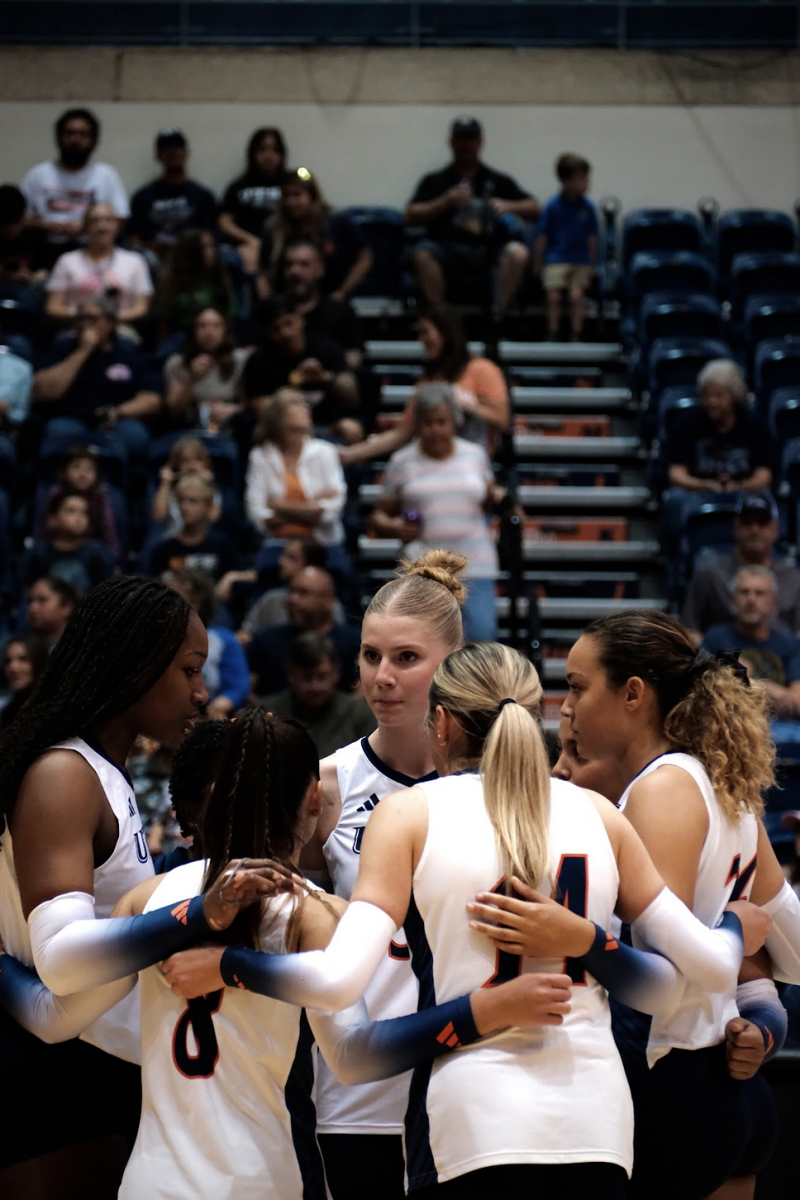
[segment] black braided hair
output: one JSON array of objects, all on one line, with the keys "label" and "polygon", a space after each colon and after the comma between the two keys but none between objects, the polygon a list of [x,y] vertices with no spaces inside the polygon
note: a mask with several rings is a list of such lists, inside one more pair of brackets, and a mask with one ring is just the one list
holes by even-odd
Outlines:
[{"label": "black braided hair", "polygon": [[183,837],[196,836],[195,845],[200,849],[197,837],[197,826],[201,810],[209,788],[213,781],[233,727],[230,721],[201,721],[184,738],[173,757],[169,782],[169,788],[173,806]]},{"label": "black braided hair", "polygon": [[0,738],[0,834],[5,828],[6,816],[11,812],[25,772],[47,748],[69,737],[83,735],[100,721],[105,721],[127,710],[153,685],[170,664],[185,637],[192,609],[180,595],[153,580],[135,576],[121,576],[100,584],[88,592],[75,609],[28,704]]},{"label": "black braided hair", "polygon": [[[214,881],[230,860],[243,857],[272,858],[287,864],[296,847],[296,830],[299,810],[310,783],[319,777],[319,759],[315,744],[306,729],[296,720],[273,717],[262,708],[247,709],[230,727],[231,732],[226,738],[212,789],[204,805],[198,824],[199,837],[207,860],[204,890]],[[226,934],[226,941],[257,948],[262,909],[256,904],[239,914]]]}]

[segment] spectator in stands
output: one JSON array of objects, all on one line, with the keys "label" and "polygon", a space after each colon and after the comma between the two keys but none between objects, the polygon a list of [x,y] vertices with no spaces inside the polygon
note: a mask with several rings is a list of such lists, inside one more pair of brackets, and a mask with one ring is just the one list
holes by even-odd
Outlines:
[{"label": "spectator in stands", "polygon": [[27,623],[30,630],[40,636],[51,650],[61,636],[68,621],[81,597],[80,591],[64,579],[56,577],[43,577],[34,581],[27,589],[26,604]]},{"label": "spectator in stands", "polygon": [[305,632],[294,638],[289,647],[286,667],[287,689],[257,699],[259,704],[280,717],[297,719],[306,727],[316,745],[320,759],[332,754],[343,745],[372,734],[376,726],[375,718],[363,697],[344,693],[338,689],[341,673],[341,667],[336,647],[330,637]]},{"label": "spectator in stands", "polygon": [[8,728],[32,693],[47,664],[48,654],[48,646],[41,637],[33,633],[13,637],[6,643],[3,658],[3,680],[7,690],[0,697],[0,733]]},{"label": "spectator in stands", "polygon": [[[510,404],[508,388],[503,374],[499,367],[487,358],[471,356],[461,318],[457,310],[447,305],[435,305],[419,318],[417,329],[418,338],[424,349],[423,382],[441,381],[453,384],[453,398],[461,411],[463,420],[458,432],[460,438],[480,444],[492,455],[497,435],[509,428]],[[385,456],[407,444],[414,435],[414,397],[406,406],[401,423],[357,445],[345,448],[339,453],[345,465]]]},{"label": "spectator in stands", "polygon": [[[153,497],[151,505],[151,520],[157,524],[169,522],[165,536],[169,536],[180,527],[180,515],[176,493],[177,484],[186,476],[198,477],[213,486],[215,482],[210,453],[199,437],[188,436],[177,439],[172,445],[166,462],[159,472],[159,487]],[[210,514],[212,523],[219,519],[221,508],[221,496],[215,491],[215,506]]]},{"label": "spectator in stands", "polygon": [[701,560],[690,583],[682,615],[683,622],[699,644],[704,633],[712,626],[731,622],[734,616],[733,587],[738,571],[745,566],[759,566],[769,568],[776,579],[777,591],[776,628],[797,632],[800,628],[800,570],[792,564],[778,557],[774,549],[778,539],[778,510],[771,493],[765,492],[744,494],[739,502],[734,522],[735,550],[729,553],[711,555]]},{"label": "spectator in stands", "polygon": [[306,238],[298,238],[287,242],[282,255],[281,272],[287,294],[294,303],[295,309],[304,316],[307,334],[311,337],[320,336],[332,339],[343,349],[348,367],[354,371],[362,365],[364,353],[364,339],[357,315],[350,304],[322,293],[322,283],[325,273],[325,265],[322,249],[313,241]]},{"label": "spectator in stands", "polygon": [[114,298],[118,321],[126,323],[136,322],[147,314],[151,302],[153,287],[145,260],[139,253],[122,249],[116,245],[119,221],[109,203],[91,203],[86,210],[83,228],[87,246],[61,254],[46,284],[46,314],[53,320],[65,323],[72,321],[82,300],[101,296]]},{"label": "spectator in stands", "polygon": [[288,685],[286,672],[290,642],[300,633],[309,633],[329,637],[335,646],[342,668],[342,676],[338,685],[341,690],[350,692],[355,681],[356,662],[360,645],[360,629],[347,624],[336,624],[334,616],[336,595],[332,576],[325,570],[315,567],[306,567],[296,574],[289,587],[288,606],[289,620],[288,624],[264,628],[254,636],[247,649],[251,672],[255,674],[254,689],[257,696],[281,691]]},{"label": "spectator in stands", "polygon": [[81,593],[113,576],[114,559],[107,547],[88,539],[89,517],[89,505],[85,494],[77,489],[61,488],[49,500],[45,511],[47,541],[35,542],[29,551],[23,564],[23,583],[28,586],[45,576],[63,579]]},{"label": "spectator in stands", "polygon": [[349,370],[340,346],[323,335],[311,335],[306,331],[304,315],[296,309],[296,302],[287,297],[273,296],[263,302],[259,310],[259,321],[265,340],[247,362],[244,373],[245,393],[254,410],[262,398],[272,396],[285,385],[302,391],[311,407],[315,426],[327,428],[348,444],[363,439],[363,427],[358,419],[360,395],[355,375]]},{"label": "spectator in stands", "polygon": [[710,653],[739,649],[741,661],[746,665],[749,676],[763,683],[775,717],[796,720],[800,717],[800,639],[794,634],[775,628],[777,582],[772,570],[763,566],[744,566],[736,574],[733,591],[734,623],[714,626],[704,636],[702,647]]},{"label": "spectator in stands", "polygon": [[546,295],[548,336],[551,341],[557,341],[561,316],[562,293],[567,292],[570,308],[571,337],[573,341],[581,341],[584,321],[584,297],[595,272],[597,257],[598,222],[595,207],[585,194],[589,191],[591,167],[588,161],[580,156],[568,153],[560,155],[554,167],[561,186],[560,193],[547,202],[542,212],[535,244],[534,273],[541,276]]},{"label": "spectator in stands", "polygon": [[290,240],[304,237],[316,244],[322,253],[325,268],[321,286],[322,293],[344,302],[368,275],[373,263],[373,256],[358,225],[343,212],[334,212],[325,200],[318,182],[306,168],[300,168],[288,176],[282,186],[280,204],[263,229],[259,283],[262,296],[273,290],[284,290],[287,282],[280,269],[283,252]]},{"label": "spectator in stands", "polygon": [[250,684],[249,669],[245,653],[232,631],[214,623],[214,583],[204,571],[188,568],[166,571],[162,577],[162,582],[185,598],[201,619],[208,633],[208,654],[203,670],[203,677],[209,696],[206,714],[209,720],[229,719],[247,700]]},{"label": "spectator in stands", "polygon": [[208,308],[215,308],[228,319],[236,315],[237,303],[234,288],[213,236],[207,231],[188,230],[182,233],[168,255],[156,291],[152,311],[159,321],[159,331],[162,338],[172,334],[189,332],[198,313]]},{"label": "spectator in stands", "polygon": [[226,188],[220,207],[218,227],[227,240],[236,246],[246,273],[255,276],[259,266],[262,232],[266,221],[274,212],[281,198],[281,186],[286,176],[287,147],[282,133],[276,128],[264,127],[258,129],[252,134],[247,147],[247,170]]},{"label": "spectator in stands", "polygon": [[496,491],[488,457],[483,447],[459,438],[456,433],[463,416],[449,383],[426,383],[417,390],[414,409],[415,441],[392,456],[384,474],[381,496],[372,515],[372,527],[379,536],[401,539],[406,557],[412,560],[429,549],[446,549],[462,555],[469,561],[463,575],[469,592],[463,607],[465,635],[470,640],[496,640],[497,629],[495,607],[495,581],[499,567],[496,546],[488,525],[487,512],[493,509]]},{"label": "spectator in stands", "polygon": [[[87,445],[75,445],[66,451],[58,480],[48,491],[45,502],[44,513],[55,497],[65,490],[79,493],[86,497],[88,508],[88,524],[86,535],[89,539],[104,544],[116,560],[120,554],[120,544],[109,489],[98,477],[98,456],[95,448]],[[37,535],[40,540],[50,540],[50,534],[46,520],[41,520]]]},{"label": "spectator in stands", "polygon": [[79,303],[76,321],[78,332],[58,337],[46,353],[33,381],[33,399],[47,423],[46,430],[55,437],[90,442],[92,429],[107,431],[109,440],[130,459],[142,462],[146,457],[150,436],[142,420],[160,412],[161,399],[141,352],[132,341],[118,336],[115,304],[105,296]]},{"label": "spectator in stands", "polygon": [[242,382],[245,365],[251,351],[235,345],[228,318],[215,307],[201,309],[194,319],[181,351],[170,356],[164,367],[166,408],[175,427],[201,428],[213,433],[220,432],[242,407]]},{"label": "spectator in stands", "polygon": [[237,556],[229,538],[211,528],[216,505],[214,484],[201,477],[189,475],[180,479],[175,490],[182,524],[174,535],[164,539],[153,547],[149,556],[150,575],[160,576],[166,570],[174,571],[187,567],[206,572],[215,581],[237,566]]},{"label": "spectator in stands", "polygon": [[16,353],[8,345],[0,345],[0,432],[13,432],[28,416],[31,397],[33,371],[30,362]]},{"label": "spectator in stands", "polygon": [[708,362],[697,377],[702,409],[688,411],[675,421],[667,450],[668,476],[671,487],[692,491],[727,492],[740,490],[761,491],[771,486],[776,462],[776,449],[763,418],[747,407],[747,387],[741,371],[732,360],[719,359]]},{"label": "spectator in stands", "polygon": [[[282,585],[268,590],[256,600],[248,612],[237,635],[242,644],[247,645],[254,634],[268,626],[288,623],[288,586],[298,572],[309,566],[324,568],[327,555],[326,548],[311,538],[301,538],[287,538],[282,546],[277,564],[277,573]],[[345,622],[345,612],[338,598],[334,606],[334,621],[338,624]],[[240,577],[256,583],[256,571],[242,572]],[[225,603],[228,597],[217,588],[217,598]]]},{"label": "spectator in stands", "polygon": [[57,159],[43,162],[33,167],[22,180],[21,189],[27,201],[27,219],[29,227],[45,230],[50,251],[48,265],[63,251],[76,246],[83,230],[86,211],[91,203],[107,203],[117,217],[124,220],[130,215],[127,196],[118,172],[108,164],[90,161],[99,139],[99,122],[92,112],[84,108],[71,108],[61,114],[54,127],[59,154]]},{"label": "spectator in stands", "polygon": [[250,454],[246,473],[245,500],[246,515],[258,532],[268,539],[309,538],[327,547],[341,545],[344,539],[341,517],[346,497],[346,488],[342,469],[336,449],[331,443],[312,436],[311,414],[303,394],[288,388],[279,390],[266,405],[254,436],[254,447]]},{"label": "spectator in stands", "polygon": [[480,123],[473,117],[458,117],[449,129],[452,161],[447,167],[427,175],[419,182],[405,213],[406,225],[426,227],[426,238],[414,250],[412,261],[421,292],[429,305],[445,301],[447,290],[487,275],[492,268],[497,267],[497,303],[500,315],[505,313],[522,282],[530,254],[525,244],[522,222],[537,220],[540,209],[538,201],[522,189],[514,179],[487,166],[479,159],[484,137]]},{"label": "spectator in stands", "polygon": [[158,132],[155,142],[155,157],[162,167],[160,176],[134,193],[131,199],[131,215],[128,232],[132,244],[164,258],[181,234],[189,230],[205,230],[213,235],[216,231],[217,217],[216,199],[210,190],[189,178],[187,168],[190,150],[186,137],[179,129],[169,129]]},{"label": "spectator in stands", "polygon": [[44,230],[29,228],[25,223],[26,200],[20,189],[13,185],[0,185],[0,298],[16,300],[38,312],[41,306],[34,287],[46,278],[47,248]]}]

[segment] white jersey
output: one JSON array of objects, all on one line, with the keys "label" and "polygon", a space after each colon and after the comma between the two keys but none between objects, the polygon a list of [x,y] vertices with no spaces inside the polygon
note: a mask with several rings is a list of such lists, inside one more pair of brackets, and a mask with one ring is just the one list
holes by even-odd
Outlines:
[{"label": "white jersey", "polygon": [[[312,1038],[302,1008],[229,987],[190,1002],[172,995],[158,964],[141,973],[143,1109],[137,1139],[122,1182],[119,1200],[325,1200],[324,1169],[315,1136],[315,1116],[311,1093],[313,1075]],[[205,862],[199,861],[180,866],[164,877],[145,907],[148,912],[201,893]],[[293,897],[282,897],[269,904],[261,926],[260,949],[271,952],[284,953],[286,929],[294,904]]]},{"label": "white jersey", "polygon": [[[97,775],[118,825],[118,837],[111,856],[93,872],[96,917],[109,918],[117,901],[129,890],[153,874],[153,868],[132,784],[127,774],[108,758],[99,746],[93,746],[75,736],[51,748],[72,750],[81,755]],[[28,926],[23,914],[15,869],[11,834],[7,826],[0,839],[0,933],[6,951],[28,966],[34,966]],[[132,1062],[139,1062],[139,1033],[138,996],[135,990],[97,1020],[81,1035],[82,1039],[108,1052]]]},{"label": "white jersey", "polygon": [[[663,766],[679,767],[687,772],[698,786],[707,810],[709,825],[701,854],[695,889],[692,912],[706,926],[713,928],[719,923],[726,905],[733,900],[748,898],[755,878],[758,822],[752,813],[746,813],[731,823],[723,814],[706,771],[698,760],[683,752],[662,754],[646,766],[631,783],[620,799],[619,808],[624,809],[632,787],[641,779]],[[653,1017],[646,1056],[651,1066],[671,1049],[696,1049],[722,1043],[727,1022],[738,1015],[734,986],[729,993],[709,993],[693,984],[687,984],[681,1003],[669,1019]]]},{"label": "white jersey", "polygon": [[[370,813],[382,799],[404,787],[416,786],[417,780],[394,770],[381,761],[365,737],[337,751],[335,756],[342,814],[323,848],[335,894],[349,900],[357,879],[361,840]],[[389,1080],[346,1087],[338,1083],[320,1055],[317,1085],[318,1129],[325,1133],[401,1134],[408,1099],[410,1072]],[[404,934],[401,928],[363,995],[371,1021],[410,1014],[417,1010],[418,988]]]},{"label": "white jersey", "polygon": [[[493,1165],[521,1163],[560,1164],[603,1161],[631,1170],[633,1122],[629,1089],[611,1031],[607,994],[592,976],[568,962],[565,967],[577,982],[572,989],[571,1010],[561,1026],[505,1031],[415,1070],[404,1132],[409,1192]],[[428,806],[428,834],[414,877],[412,900],[405,927],[420,985],[421,1009],[526,972],[562,972],[565,961],[521,958],[497,951],[487,939],[470,930],[465,907],[479,891],[500,890],[503,870],[493,829],[486,812],[481,779],[471,772],[421,784]],[[570,909],[607,928],[617,900],[619,870],[599,812],[585,791],[555,778],[550,783],[550,877],[542,890],[552,889]]]}]

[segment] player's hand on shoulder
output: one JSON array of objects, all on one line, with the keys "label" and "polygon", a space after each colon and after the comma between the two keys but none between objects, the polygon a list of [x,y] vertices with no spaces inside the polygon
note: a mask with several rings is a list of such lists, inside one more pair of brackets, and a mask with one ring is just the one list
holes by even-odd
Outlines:
[{"label": "player's hand on shoulder", "polygon": [[766,1053],[766,1049],[762,1032],[758,1026],[738,1015],[727,1023],[725,1033],[726,1062],[729,1075],[734,1079],[745,1080],[752,1078],[761,1066]]},{"label": "player's hand on shoulder", "polygon": [[523,1029],[562,1024],[565,1017],[570,1011],[572,981],[569,976],[562,974],[525,973],[510,981],[489,989],[482,989],[471,996],[473,1015],[478,1031],[484,1036],[511,1027]]},{"label": "player's hand on shoulder", "polygon": [[763,945],[771,929],[772,919],[762,908],[747,901],[733,901],[727,905],[725,911],[734,913],[741,923],[744,942],[744,957],[754,955]]},{"label": "player's hand on shoulder", "polygon": [[188,999],[192,999],[216,991],[225,986],[220,971],[220,963],[225,947],[217,945],[201,945],[173,955],[161,963],[161,970],[173,994]]},{"label": "player's hand on shoulder", "polygon": [[514,895],[508,896],[495,893],[478,893],[475,902],[467,905],[471,930],[487,937],[500,949],[509,953],[534,957],[579,957],[590,949],[595,936],[595,930],[591,922],[572,913],[565,907],[514,877],[512,881]]},{"label": "player's hand on shoulder", "polygon": [[283,893],[294,893],[297,888],[302,886],[302,878],[277,861],[249,859],[245,858],[230,861],[204,895],[203,907],[206,920],[210,927],[218,932],[228,928],[240,911],[256,901]]}]

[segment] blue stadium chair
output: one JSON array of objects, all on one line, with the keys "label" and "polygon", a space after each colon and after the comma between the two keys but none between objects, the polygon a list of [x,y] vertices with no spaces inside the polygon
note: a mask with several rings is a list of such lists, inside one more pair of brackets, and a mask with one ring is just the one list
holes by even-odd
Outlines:
[{"label": "blue stadium chair", "polygon": [[771,431],[777,442],[782,446],[795,438],[800,438],[800,386],[779,388],[772,393],[769,403],[768,418]]},{"label": "blue stadium chair", "polygon": [[781,476],[784,486],[788,493],[790,519],[789,524],[789,535],[791,540],[795,542],[800,528],[800,438],[792,438],[782,448]]},{"label": "blue stadium chair", "polygon": [[351,206],[341,211],[358,225],[372,251],[374,260],[370,273],[354,292],[356,296],[400,298],[403,294],[402,277],[406,234],[402,213],[395,208],[376,206]]},{"label": "blue stadium chair", "polygon": [[745,301],[743,321],[744,340],[751,350],[766,339],[800,336],[800,296],[787,294],[785,295],[752,295]]},{"label": "blue stadium chair", "polygon": [[638,346],[631,356],[631,369],[635,383],[642,387],[646,379],[650,350],[656,340],[666,338],[696,337],[721,338],[723,334],[723,323],[720,303],[712,296],[700,294],[683,296],[679,294],[657,292],[645,295],[642,300],[639,315]]},{"label": "blue stadium chair", "polygon": [[677,208],[641,208],[630,212],[624,217],[622,234],[623,242],[621,269],[626,275],[633,256],[638,253],[652,251],[683,251],[698,252],[702,250],[703,235],[700,221],[693,212]]},{"label": "blue stadium chair", "polygon": [[741,253],[772,251],[793,251],[796,246],[796,233],[794,223],[786,213],[777,210],[763,209],[742,209],[724,213],[719,219],[717,227],[718,271],[721,286],[725,288],[731,272],[734,258]]},{"label": "blue stadium chair", "polygon": [[216,482],[221,489],[234,488],[238,487],[240,479],[240,468],[238,446],[233,439],[217,434],[210,434],[201,430],[185,431],[166,433],[154,439],[149,448],[149,475],[157,485],[159,469],[167,462],[172,447],[180,438],[188,436],[195,437],[202,442],[209,454]]},{"label": "blue stadium chair", "polygon": [[650,352],[648,371],[648,386],[653,404],[666,388],[675,387],[694,386],[698,375],[703,366],[712,359],[732,357],[729,346],[719,339],[705,338],[666,338],[655,341]]},{"label": "blue stadium chair", "polygon": [[729,295],[731,306],[731,319],[737,329],[742,327],[745,304],[750,297],[763,294],[778,295],[800,295],[800,254],[786,252],[765,251],[737,254],[734,258],[731,267]]},{"label": "blue stadium chair", "polygon": [[[124,452],[101,431],[93,431],[89,443],[96,453],[98,458],[99,474],[102,480],[124,492],[127,488],[128,478],[128,465]],[[40,447],[38,475],[39,482],[50,484],[55,481],[63,463],[63,454],[77,442],[74,436],[62,437],[46,434]]]},{"label": "blue stadium chair", "polygon": [[762,411],[768,411],[770,397],[778,389],[800,385],[800,336],[791,338],[769,339],[759,344],[756,348],[754,358],[754,386],[757,398]]},{"label": "blue stadium chair", "polygon": [[10,497],[13,491],[16,475],[17,458],[15,445],[6,435],[0,435],[0,488]]},{"label": "blue stadium chair", "polygon": [[655,251],[634,254],[628,273],[631,296],[639,302],[644,295],[655,292],[671,292],[683,295],[712,293],[713,287],[713,274],[709,263],[700,254],[684,251]]},{"label": "blue stadium chair", "polygon": [[706,493],[699,495],[694,502],[689,504],[685,513],[683,535],[682,540],[686,578],[690,576],[698,556],[702,551],[727,552],[735,548],[734,520],[740,493],[732,492],[716,498]]},{"label": "blue stadium chair", "polygon": [[680,418],[686,411],[695,410],[700,407],[700,398],[697,389],[689,386],[677,387],[666,387],[658,397],[657,405],[658,436],[663,451],[667,443],[676,419]]}]

